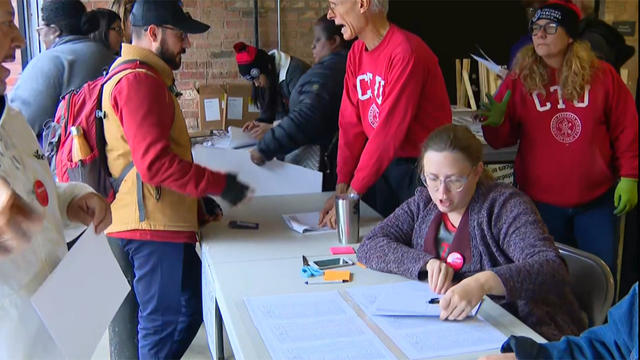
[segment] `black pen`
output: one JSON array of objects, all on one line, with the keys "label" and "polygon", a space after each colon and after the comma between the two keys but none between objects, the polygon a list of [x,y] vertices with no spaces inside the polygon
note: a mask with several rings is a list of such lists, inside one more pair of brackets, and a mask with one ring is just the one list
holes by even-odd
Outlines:
[{"label": "black pen", "polygon": [[439,304],[440,300],[439,298],[432,298],[426,303],[431,304]]}]

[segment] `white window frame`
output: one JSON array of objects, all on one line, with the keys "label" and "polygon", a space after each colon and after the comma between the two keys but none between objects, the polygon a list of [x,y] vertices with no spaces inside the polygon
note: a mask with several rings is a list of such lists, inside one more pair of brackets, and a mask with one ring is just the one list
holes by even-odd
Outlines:
[{"label": "white window frame", "polygon": [[26,45],[22,53],[22,68],[26,67],[27,63],[41,52],[45,50],[43,45],[40,40],[36,30],[40,23],[42,0],[17,0],[17,12],[19,19],[20,30],[25,38]]}]

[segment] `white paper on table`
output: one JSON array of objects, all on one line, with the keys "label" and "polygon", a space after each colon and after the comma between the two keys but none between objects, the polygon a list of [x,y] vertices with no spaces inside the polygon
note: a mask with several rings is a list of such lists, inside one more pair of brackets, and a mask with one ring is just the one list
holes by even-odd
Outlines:
[{"label": "white paper on table", "polygon": [[252,136],[248,133],[241,130],[243,129],[239,127],[229,126],[228,129],[229,137],[229,141],[228,148],[235,149],[250,146],[256,145],[258,141]]},{"label": "white paper on table", "polygon": [[221,121],[220,110],[220,103],[218,98],[211,98],[209,99],[205,99],[204,101],[205,121]]},{"label": "white paper on table", "polygon": [[78,359],[89,359],[128,292],[130,287],[109,247],[106,236],[102,234],[96,235],[92,224],[85,232],[31,298],[32,303],[51,335],[67,358]]},{"label": "white paper on table", "polygon": [[[430,304],[429,301],[435,298],[440,299],[444,295],[438,295],[432,291],[428,284],[420,282],[404,282],[397,283],[384,289],[379,295],[372,307],[372,314],[376,315],[395,316],[439,316],[441,312],[440,304]],[[476,315],[482,302],[481,302],[467,315],[471,317]]]},{"label": "white paper on table", "polygon": [[244,298],[245,302],[252,319],[273,359],[396,359],[393,355],[347,304],[336,291]]},{"label": "white paper on table", "polygon": [[264,166],[257,166],[250,160],[249,149],[236,150],[205,147],[201,145],[196,145],[192,148],[193,160],[197,163],[215,171],[228,172],[237,174],[239,180],[251,186],[254,190],[254,196],[279,195],[313,193],[321,192],[322,186],[322,173],[299,166],[276,160],[269,161]]},{"label": "white paper on table", "polygon": [[319,226],[318,221],[320,217],[320,212],[305,212],[307,213],[287,214],[282,214],[283,219],[290,229],[302,234],[314,234],[330,232],[336,230],[331,228],[327,226]]},{"label": "white paper on table", "polygon": [[439,317],[423,316],[384,316],[374,315],[373,311],[380,294],[404,287],[413,288],[417,286],[417,281],[370,286],[352,287],[345,290],[349,295],[380,328],[400,349],[409,359],[419,359],[435,357],[440,357],[500,349],[501,344],[507,339],[505,335],[483,319],[480,315],[460,321],[441,321]]},{"label": "white paper on table", "polygon": [[231,120],[242,120],[243,116],[243,97],[229,97],[227,101],[228,101],[227,114],[227,118]]}]

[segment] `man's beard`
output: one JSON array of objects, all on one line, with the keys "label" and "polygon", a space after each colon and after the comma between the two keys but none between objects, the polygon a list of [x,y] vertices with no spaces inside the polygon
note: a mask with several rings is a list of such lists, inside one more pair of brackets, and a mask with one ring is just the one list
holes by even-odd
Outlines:
[{"label": "man's beard", "polygon": [[[166,43],[166,38],[162,38],[160,45],[160,53],[157,55],[173,70],[178,70],[181,66],[181,56],[178,56],[178,54],[173,54],[169,52],[168,47]],[[184,54],[187,50],[183,48],[179,54]]]}]

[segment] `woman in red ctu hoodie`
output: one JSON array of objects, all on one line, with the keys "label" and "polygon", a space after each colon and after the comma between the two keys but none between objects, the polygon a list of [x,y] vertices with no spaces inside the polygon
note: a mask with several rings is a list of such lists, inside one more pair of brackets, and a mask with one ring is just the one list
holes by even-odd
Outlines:
[{"label": "woman in red ctu hoodie", "polygon": [[621,215],[633,209],[637,202],[638,156],[638,116],[632,96],[614,69],[606,63],[597,59],[587,43],[576,40],[580,11],[570,2],[551,1],[537,11],[530,24],[533,44],[522,49],[516,57],[513,73],[504,81],[493,102],[487,109],[483,129],[486,140],[494,149],[520,143],[515,162],[515,176],[519,187],[533,199],[555,240],[571,244],[599,256],[614,270],[617,247],[616,215]]}]

